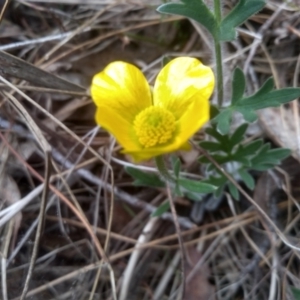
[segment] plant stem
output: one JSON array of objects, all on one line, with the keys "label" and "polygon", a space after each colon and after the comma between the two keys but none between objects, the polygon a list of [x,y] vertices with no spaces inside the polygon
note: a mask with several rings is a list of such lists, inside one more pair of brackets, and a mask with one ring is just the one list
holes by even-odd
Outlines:
[{"label": "plant stem", "polygon": [[[216,63],[217,81],[217,92],[218,106],[221,107],[223,103],[223,76],[222,57],[221,44],[219,40],[219,36],[215,34],[214,38],[215,54]],[[222,20],[221,7],[221,5],[220,0],[214,0],[214,11],[216,20],[218,24],[219,26]]]},{"label": "plant stem", "polygon": [[221,5],[220,0],[214,0],[214,10],[216,21],[217,21],[219,26],[220,23],[222,18],[221,11]]},{"label": "plant stem", "polygon": [[175,183],[176,185],[176,181],[169,172],[165,164],[163,156],[156,156],[155,159],[156,165],[159,172],[166,182],[166,186],[171,210],[173,217],[175,227],[178,239],[180,252],[181,254],[181,262],[182,282],[182,286],[180,299],[184,299],[185,289],[186,273],[185,262],[185,258],[186,258],[184,245],[182,239],[181,232],[179,224],[178,217],[175,206],[170,185]]},{"label": "plant stem", "polygon": [[155,157],[155,160],[157,168],[160,174],[163,178],[165,180],[168,182],[173,183],[175,183],[175,180],[169,172],[165,164],[163,156],[159,156]]},{"label": "plant stem", "polygon": [[220,42],[215,40],[215,51],[216,63],[217,81],[217,92],[218,106],[221,107],[222,107],[223,101],[223,73],[222,60],[221,47]]},{"label": "plant stem", "polygon": [[176,210],[171,190],[170,185],[171,184],[167,183],[167,190],[170,206],[174,221],[174,223],[176,231],[179,244],[179,248],[181,256],[181,268],[182,282],[181,295],[179,299],[184,299],[186,282],[186,269],[185,265],[186,259],[186,253],[183,242],[180,228],[178,220],[178,216]]}]

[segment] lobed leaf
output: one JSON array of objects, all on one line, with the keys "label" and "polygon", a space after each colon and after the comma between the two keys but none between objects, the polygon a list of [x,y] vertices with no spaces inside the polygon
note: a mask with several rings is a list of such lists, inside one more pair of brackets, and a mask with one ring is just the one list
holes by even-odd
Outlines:
[{"label": "lobed leaf", "polygon": [[247,122],[254,122],[257,118],[256,110],[263,109],[269,107],[276,107],[291,101],[300,97],[300,88],[285,88],[277,90],[273,90],[274,86],[274,81],[270,77],[256,93],[252,95],[247,97],[243,97],[245,86],[245,80],[243,72],[238,68],[236,68],[233,76],[232,95],[231,105],[221,110],[219,114],[212,119],[217,123],[217,129],[220,133],[224,135],[228,133],[230,128],[230,123],[233,112],[236,111],[241,113]]},{"label": "lobed leaf", "polygon": [[209,141],[203,141],[199,143],[200,146],[206,150],[210,152],[214,152],[222,150],[222,145],[220,143]]},{"label": "lobed leaf", "polygon": [[161,205],[160,204],[157,208],[151,215],[151,217],[159,217],[163,214],[169,210],[170,206],[170,205],[169,201],[165,201],[167,202],[163,202]]},{"label": "lobed leaf", "polygon": [[253,190],[255,186],[255,182],[252,176],[249,172],[244,169],[240,169],[239,172],[238,172],[241,177],[241,178],[246,185],[250,190]]},{"label": "lobed leaf", "polygon": [[222,174],[219,175],[221,176],[210,176],[209,178],[204,180],[203,182],[216,186],[218,186],[219,187],[223,185],[227,182],[227,178]]},{"label": "lobed leaf", "polygon": [[294,300],[300,300],[300,289],[299,289],[295,287],[292,286],[290,287],[294,298]]},{"label": "lobed leaf", "polygon": [[213,192],[217,189],[217,187],[211,184],[199,181],[195,181],[181,178],[178,181],[181,187],[182,187],[188,191],[191,192],[193,192],[205,194]]},{"label": "lobed leaf", "polygon": [[263,143],[263,141],[264,140],[261,139],[253,141],[248,144],[244,145],[240,145],[236,151],[236,154],[240,156],[245,156],[254,155],[261,147]]},{"label": "lobed leaf", "polygon": [[251,166],[256,169],[260,167],[260,166],[269,165],[273,166],[280,164],[281,161],[285,158],[289,156],[291,152],[289,149],[268,149],[266,150],[264,149],[258,153],[251,161]]},{"label": "lobed leaf", "polygon": [[235,200],[239,200],[239,192],[235,185],[234,186],[232,182],[229,182],[228,185],[229,191],[232,196]]},{"label": "lobed leaf", "polygon": [[296,99],[300,96],[300,88],[282,88],[284,89],[268,91],[267,93],[257,93],[250,97],[244,98],[239,101],[233,106],[238,110],[240,108],[252,110],[257,110],[269,107],[276,107]]},{"label": "lobed leaf", "polygon": [[190,192],[185,192],[185,196],[189,199],[193,201],[202,201],[203,199],[203,194],[196,193]]},{"label": "lobed leaf", "polygon": [[165,187],[165,183],[162,181],[161,180],[158,175],[152,173],[152,174],[147,173],[135,168],[130,167],[126,167],[125,169],[128,174],[132,176],[135,180],[134,180],[133,184],[137,186],[142,186],[161,187]]},{"label": "lobed leaf", "polygon": [[218,115],[213,119],[216,121],[217,121],[217,130],[223,135],[227,134],[229,132],[230,128],[230,123],[233,111],[229,108],[226,108]]},{"label": "lobed leaf", "polygon": [[[227,134],[222,135],[216,130],[216,126],[214,125],[206,130],[206,133],[218,140],[215,142],[201,142],[200,145],[207,149],[210,153],[211,157],[222,167],[225,168],[233,177],[238,172],[242,180],[250,190],[254,188],[255,182],[248,170],[252,170],[265,171],[279,164],[285,158],[290,155],[290,150],[286,149],[271,149],[270,143],[263,144],[263,140],[256,140],[246,144],[240,144],[244,141],[244,136],[248,126],[247,124],[243,124],[238,127],[232,135]],[[229,191],[234,199],[239,199],[239,194],[235,187],[231,184],[227,180],[210,160],[204,156],[200,156],[199,161],[204,164],[206,164],[206,170],[211,174],[219,174],[216,176],[210,176],[205,182],[219,187],[214,193],[217,196],[221,194],[225,186],[228,185]],[[227,163],[234,163],[232,168],[227,168]],[[265,85],[265,92],[270,88]]]},{"label": "lobed leaf", "polygon": [[174,156],[172,156],[171,159],[173,169],[175,177],[178,178],[180,174],[181,166],[181,162],[179,158]]},{"label": "lobed leaf", "polygon": [[244,138],[244,136],[248,127],[248,124],[244,123],[245,124],[240,125],[235,131],[232,135],[230,139],[231,144],[234,145],[234,146],[239,144]]},{"label": "lobed leaf", "polygon": [[231,11],[222,21],[220,27],[220,34],[219,38],[224,41],[228,41],[232,40],[236,38],[236,33],[235,28],[241,24],[245,21],[251,16],[261,10],[265,5],[265,1],[259,0],[240,0],[239,2]]},{"label": "lobed leaf", "polygon": [[[212,125],[212,126],[206,129],[205,132],[209,135],[217,140],[217,142],[215,142],[220,144],[222,148],[221,150],[225,152],[230,152],[231,147],[232,148],[229,144],[230,144],[230,137],[227,135],[223,135],[219,133],[215,125]],[[203,142],[200,143],[200,147],[201,146]],[[206,145],[204,142],[204,146]]]},{"label": "lobed leaf", "polygon": [[213,125],[210,127],[206,129],[206,133],[211,136],[215,138],[217,140],[216,142],[212,141],[203,141],[199,143],[199,145],[210,152],[222,151],[226,153],[231,154],[234,148],[244,139],[244,135],[248,127],[248,123],[247,125],[246,123],[239,126],[232,135],[226,134],[223,135],[218,132],[215,125]]},{"label": "lobed leaf", "polygon": [[212,36],[216,36],[216,34],[218,27],[214,15],[202,0],[181,0],[181,3],[169,3],[163,4],[157,8],[157,11],[161,13],[178,15],[187,17],[196,21],[204,26],[212,35]]},{"label": "lobed leaf", "polygon": [[232,95],[231,104],[234,104],[243,97],[245,90],[246,83],[245,78],[243,71],[239,68],[236,68],[234,71],[232,85]]}]

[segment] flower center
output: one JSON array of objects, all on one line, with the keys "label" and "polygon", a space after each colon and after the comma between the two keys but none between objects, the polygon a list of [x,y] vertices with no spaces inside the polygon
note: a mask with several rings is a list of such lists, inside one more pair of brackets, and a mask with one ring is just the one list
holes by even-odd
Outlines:
[{"label": "flower center", "polygon": [[139,113],[136,117],[134,121],[134,129],[140,143],[140,144],[146,148],[152,147],[157,145],[165,143],[171,139],[174,132],[176,128],[175,123],[175,118],[172,113],[161,107],[150,106]]}]

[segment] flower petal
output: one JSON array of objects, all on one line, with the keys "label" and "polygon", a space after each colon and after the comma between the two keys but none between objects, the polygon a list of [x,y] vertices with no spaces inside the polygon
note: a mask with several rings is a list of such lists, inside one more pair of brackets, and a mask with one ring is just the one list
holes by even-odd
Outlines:
[{"label": "flower petal", "polygon": [[107,107],[102,107],[97,109],[95,117],[97,123],[102,125],[105,129],[113,135],[121,146],[126,149],[127,148],[132,149],[136,151],[140,150],[141,148],[134,135],[133,134],[132,124],[123,118],[119,114],[115,114],[115,111]]},{"label": "flower petal", "polygon": [[[152,105],[151,92],[146,79],[141,71],[133,65],[121,61],[117,61],[109,64],[104,70],[93,77],[91,88],[91,94],[94,102],[99,109],[97,115],[102,113],[100,108],[107,107],[117,115],[130,122],[132,122],[137,114],[142,110],[151,105]],[[112,123],[116,122],[113,115],[111,121]],[[96,119],[101,123],[101,116]],[[104,126],[108,129],[107,124]],[[105,125],[100,123],[100,125]]]},{"label": "flower petal", "polygon": [[[201,101],[190,101],[193,103],[188,107],[188,108],[182,115],[180,119],[178,120],[179,126],[178,138],[181,140],[187,140],[192,136],[209,120],[210,114],[210,106],[209,101],[208,99],[204,99]],[[195,96],[191,98],[191,100],[195,97],[197,97],[197,95],[193,95]]]},{"label": "flower petal", "polygon": [[[153,99],[154,105],[162,106],[172,112],[177,119],[180,119],[194,102],[199,102],[195,107],[201,107],[200,103],[207,102],[213,91],[214,87],[214,75],[210,67],[204,66],[198,59],[187,57],[180,57],[173,60],[164,67],[158,75],[155,84],[153,92]],[[197,111],[193,111],[195,115],[202,112]]]},{"label": "flower petal", "polygon": [[186,140],[183,144],[180,139],[176,138],[173,143],[162,146],[157,147],[140,149],[140,150],[125,149],[121,152],[125,153],[130,154],[133,158],[135,162],[138,162],[150,159],[151,158],[161,155],[166,154],[180,150],[184,150],[186,151],[191,149],[191,146]]}]

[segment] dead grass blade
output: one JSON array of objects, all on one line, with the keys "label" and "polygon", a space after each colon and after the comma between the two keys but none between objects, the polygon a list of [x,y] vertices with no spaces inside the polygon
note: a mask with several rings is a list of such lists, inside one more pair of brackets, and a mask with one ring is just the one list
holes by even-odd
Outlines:
[{"label": "dead grass blade", "polygon": [[53,89],[58,89],[70,91],[85,92],[84,88],[81,87],[58,77],[38,68],[31,64],[7,53],[0,50],[0,73],[4,76],[9,76],[25,80],[37,86]]}]

